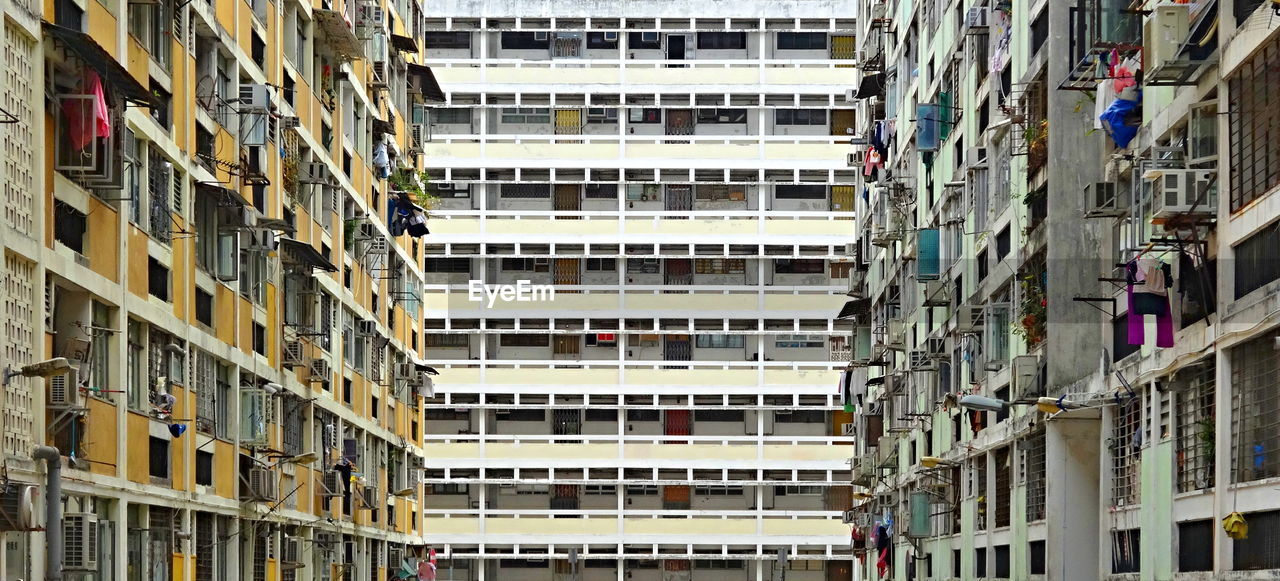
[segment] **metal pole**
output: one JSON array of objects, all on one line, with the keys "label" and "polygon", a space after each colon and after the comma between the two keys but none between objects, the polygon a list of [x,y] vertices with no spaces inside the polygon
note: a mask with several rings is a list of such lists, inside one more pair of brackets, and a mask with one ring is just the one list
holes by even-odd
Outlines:
[{"label": "metal pole", "polygon": [[45,494],[46,512],[45,536],[46,544],[46,564],[45,581],[63,581],[63,539],[60,470],[61,472],[61,457],[58,448],[46,446],[38,446],[33,450],[32,458],[46,461],[47,473],[47,481]]}]

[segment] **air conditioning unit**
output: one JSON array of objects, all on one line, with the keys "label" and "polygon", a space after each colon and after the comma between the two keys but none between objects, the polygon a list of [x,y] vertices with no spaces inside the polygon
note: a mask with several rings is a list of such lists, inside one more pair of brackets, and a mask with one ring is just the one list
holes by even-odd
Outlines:
[{"label": "air conditioning unit", "polygon": [[326,470],[322,479],[322,496],[327,497],[335,497],[343,495],[342,473],[335,470]]},{"label": "air conditioning unit", "polygon": [[371,69],[375,82],[380,83],[385,83],[387,78],[387,65],[386,61],[374,61],[372,64]]},{"label": "air conditioning unit", "polygon": [[322,162],[307,162],[302,165],[299,173],[300,181],[304,183],[319,184],[328,183],[330,178],[328,166]]},{"label": "air conditioning unit", "polygon": [[79,404],[78,391],[78,369],[73,367],[62,371],[57,375],[48,377],[47,381],[48,387],[47,406],[53,408],[67,408],[74,407]]},{"label": "air conditioning unit", "polygon": [[1150,15],[1145,21],[1144,28],[1143,75],[1154,75],[1167,64],[1178,59],[1178,55],[1190,34],[1190,24],[1189,5],[1164,2],[1151,7]]},{"label": "air conditioning unit", "polygon": [[331,449],[337,449],[339,437],[337,424],[333,423],[329,423],[324,426],[324,440],[326,448]]},{"label": "air conditioning unit", "polygon": [[40,487],[32,484],[20,484],[12,481],[0,487],[0,532],[17,531],[29,531],[38,530],[40,525],[37,521],[36,501],[40,494]]},{"label": "air conditioning unit", "polygon": [[1012,388],[1015,399],[1038,395],[1039,357],[1034,355],[1021,355],[1013,358],[1012,367]]},{"label": "air conditioning unit", "polygon": [[848,167],[860,167],[864,162],[864,152],[860,151],[856,151],[847,154],[847,158],[846,162]]},{"label": "air conditioning unit", "polygon": [[1152,218],[1157,219],[1167,219],[1182,216],[1212,216],[1217,214],[1217,189],[1214,184],[1215,171],[1198,169],[1184,170],[1172,170],[1162,169],[1147,172],[1143,177],[1152,183]]},{"label": "air conditioning unit", "polygon": [[305,365],[303,345],[301,341],[293,340],[293,341],[283,341],[283,365],[287,367],[293,367]]},{"label": "air conditioning unit", "polygon": [[291,570],[301,568],[305,566],[302,560],[302,549],[303,539],[295,537],[285,537],[282,542],[280,560],[282,569]]},{"label": "air conditioning unit", "polygon": [[411,125],[411,148],[420,149],[425,142],[429,140],[429,132],[426,124],[420,123],[415,123]]},{"label": "air conditioning unit", "polygon": [[383,237],[376,237],[368,240],[366,250],[366,257],[370,254],[386,254],[389,250],[390,245],[389,240]]},{"label": "air conditioning unit", "polygon": [[899,318],[892,318],[888,320],[887,331],[887,345],[891,348],[901,348],[905,346],[905,322]]},{"label": "air conditioning unit", "polygon": [[310,361],[309,368],[309,381],[329,381],[332,376],[328,360],[323,358],[315,358]]},{"label": "air conditioning unit", "polygon": [[924,297],[923,306],[928,307],[944,307],[950,305],[950,294],[948,291],[946,281],[940,280],[929,280],[924,282]]},{"label": "air conditioning unit", "polygon": [[373,4],[365,4],[361,10],[361,25],[365,27],[382,27],[385,22],[385,12],[381,7]]},{"label": "air conditioning unit", "polygon": [[930,337],[926,339],[926,350],[929,355],[933,357],[946,357],[946,339],[943,337]]},{"label": "air conditioning unit", "polygon": [[843,255],[848,256],[857,256],[859,248],[859,245],[856,241],[852,243],[845,243],[844,248]]},{"label": "air conditioning unit", "polygon": [[275,250],[276,246],[276,231],[266,228],[258,228],[250,232],[244,245],[245,251],[269,252]]},{"label": "air conditioning unit", "polygon": [[973,333],[982,330],[985,325],[985,305],[962,305],[955,311],[956,331],[962,333]]},{"label": "air conditioning unit", "polygon": [[619,38],[619,33],[616,31],[603,32],[603,40],[606,42],[617,42]]},{"label": "air conditioning unit", "polygon": [[257,110],[261,111],[270,110],[274,100],[273,89],[269,85],[263,84],[244,84],[239,87],[239,95],[238,104],[241,109]]},{"label": "air conditioning unit", "polygon": [[369,485],[363,487],[361,491],[361,501],[364,507],[369,509],[376,508],[380,499],[378,492],[378,488],[375,486]]},{"label": "air conditioning unit", "polygon": [[357,335],[365,337],[370,337],[377,334],[377,322],[373,320],[365,320],[364,319],[356,321],[356,331]]},{"label": "air conditioning unit", "polygon": [[271,469],[259,467],[249,468],[248,477],[248,492],[247,497],[260,501],[273,501],[277,500],[276,487],[277,482],[275,472]]},{"label": "air conditioning unit", "polygon": [[63,532],[63,569],[75,571],[96,571],[98,567],[98,516],[92,513],[78,512],[64,513],[62,522]]},{"label": "air conditioning unit", "polygon": [[301,127],[301,122],[299,117],[295,116],[282,116],[279,120],[279,127],[284,130],[295,129]]},{"label": "air conditioning unit", "polygon": [[852,102],[856,101],[857,89],[846,89],[845,94],[845,102]]},{"label": "air conditioning unit", "polygon": [[972,30],[985,30],[989,28],[990,24],[991,9],[988,7],[971,7],[966,14],[965,23],[966,28]]},{"label": "air conditioning unit", "polygon": [[1094,182],[1085,186],[1085,197],[1089,207],[1085,214],[1086,218],[1105,217],[1121,217],[1128,213],[1128,201],[1120,196],[1119,189],[1115,183],[1107,182]]},{"label": "air conditioning unit", "polygon": [[407,362],[395,364],[394,371],[395,378],[401,380],[407,380],[412,378],[417,372],[417,368],[415,364]]},{"label": "air conditioning unit", "polygon": [[923,350],[911,350],[908,355],[908,362],[910,371],[932,371],[937,370],[937,365],[936,360],[932,358],[928,352]]}]

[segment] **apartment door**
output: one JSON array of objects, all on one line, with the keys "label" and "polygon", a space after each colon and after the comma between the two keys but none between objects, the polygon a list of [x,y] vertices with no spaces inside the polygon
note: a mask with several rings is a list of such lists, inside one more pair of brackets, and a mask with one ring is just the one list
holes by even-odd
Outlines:
[{"label": "apartment door", "polygon": [[664,209],[668,211],[678,211],[683,212],[692,211],[693,207],[693,191],[691,185],[671,185],[667,187],[666,196],[664,202]]},{"label": "apartment door", "polygon": [[686,286],[692,284],[693,280],[691,259],[666,259],[664,262],[664,284],[671,285]]},{"label": "apartment door", "polygon": [[[666,58],[669,60],[684,60],[686,57],[687,35],[671,34],[666,36],[667,45],[666,48]],[[682,67],[685,65],[671,64],[670,67]]]},{"label": "apartment door", "polygon": [[553,412],[553,435],[567,435],[574,436],[581,435],[581,409],[555,409]]},{"label": "apartment door", "polygon": [[[576,212],[581,210],[581,197],[578,184],[556,184],[554,191],[553,210],[559,212]],[[559,219],[578,219],[578,216],[558,216]]]},{"label": "apartment door", "polygon": [[581,347],[582,339],[580,335],[553,335],[553,358],[557,359],[576,360],[581,358]]},{"label": "apartment door", "polygon": [[[665,411],[663,415],[664,435],[675,436],[686,436],[691,435],[691,412],[687,409],[670,409]],[[664,442],[667,444],[680,444],[687,443],[687,441],[681,440],[675,441],[669,440]]]},{"label": "apartment door", "polygon": [[[555,259],[554,264],[553,283],[558,286],[567,285],[577,285],[581,284],[580,262],[579,259]],[[578,290],[562,290],[558,288],[555,291],[565,293],[578,293]]]},{"label": "apartment door", "polygon": [[690,510],[691,501],[691,491],[689,486],[685,485],[669,485],[663,487],[663,506],[664,510]]},{"label": "apartment door", "polygon": [[831,111],[830,124],[831,134],[835,136],[852,136],[855,122],[855,111],[851,109],[835,109]]},{"label": "apartment door", "polygon": [[[691,361],[691,345],[689,335],[667,335],[664,340],[663,356],[665,361]],[[663,366],[667,369],[684,369],[688,366],[680,365]]]},{"label": "apartment door", "polygon": [[577,485],[555,485],[553,488],[553,494],[550,500],[550,508],[553,510],[578,510],[581,490],[581,486]]},{"label": "apartment door", "polygon": [[827,573],[826,577],[827,581],[845,581],[853,577],[852,568],[852,563],[849,561],[826,561],[826,565]]},{"label": "apartment door", "polygon": [[[854,60],[856,51],[856,40],[854,36],[844,35],[839,36],[832,36],[830,39],[830,47],[829,52],[831,60]],[[855,65],[851,63],[847,65],[837,65],[844,67],[851,67]]]},{"label": "apartment door", "polygon": [[666,111],[665,120],[665,133],[668,135],[692,135],[694,127],[694,114],[693,110],[687,109],[673,109]]},{"label": "apartment door", "polygon": [[663,574],[662,581],[688,581],[692,578],[691,573],[691,562],[687,560],[665,560],[663,563]]},{"label": "apartment door", "polygon": [[[555,135],[581,135],[583,126],[582,117],[582,111],[577,109],[560,109],[555,111]],[[568,140],[561,143],[576,143],[581,142],[576,140]]]},{"label": "apartment door", "polygon": [[832,186],[831,191],[831,210],[841,212],[853,212],[855,208],[856,190],[855,186]]}]

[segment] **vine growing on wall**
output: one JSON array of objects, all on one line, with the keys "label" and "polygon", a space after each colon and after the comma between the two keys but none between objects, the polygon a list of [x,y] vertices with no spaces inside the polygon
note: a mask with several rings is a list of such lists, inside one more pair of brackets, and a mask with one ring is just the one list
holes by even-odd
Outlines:
[{"label": "vine growing on wall", "polygon": [[1047,313],[1047,300],[1039,274],[1028,273],[1023,275],[1019,282],[1021,300],[1019,301],[1018,320],[1014,322],[1013,332],[1023,338],[1029,348],[1039,345],[1044,339],[1046,335]]}]

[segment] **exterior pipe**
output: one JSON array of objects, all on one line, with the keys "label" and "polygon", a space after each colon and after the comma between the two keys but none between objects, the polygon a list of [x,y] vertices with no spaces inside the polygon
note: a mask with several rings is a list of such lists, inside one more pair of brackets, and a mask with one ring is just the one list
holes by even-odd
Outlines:
[{"label": "exterior pipe", "polygon": [[39,446],[34,449],[32,457],[37,460],[44,460],[47,467],[47,481],[45,494],[46,510],[46,564],[45,581],[63,581],[63,543],[61,489],[61,456],[57,447]]}]

